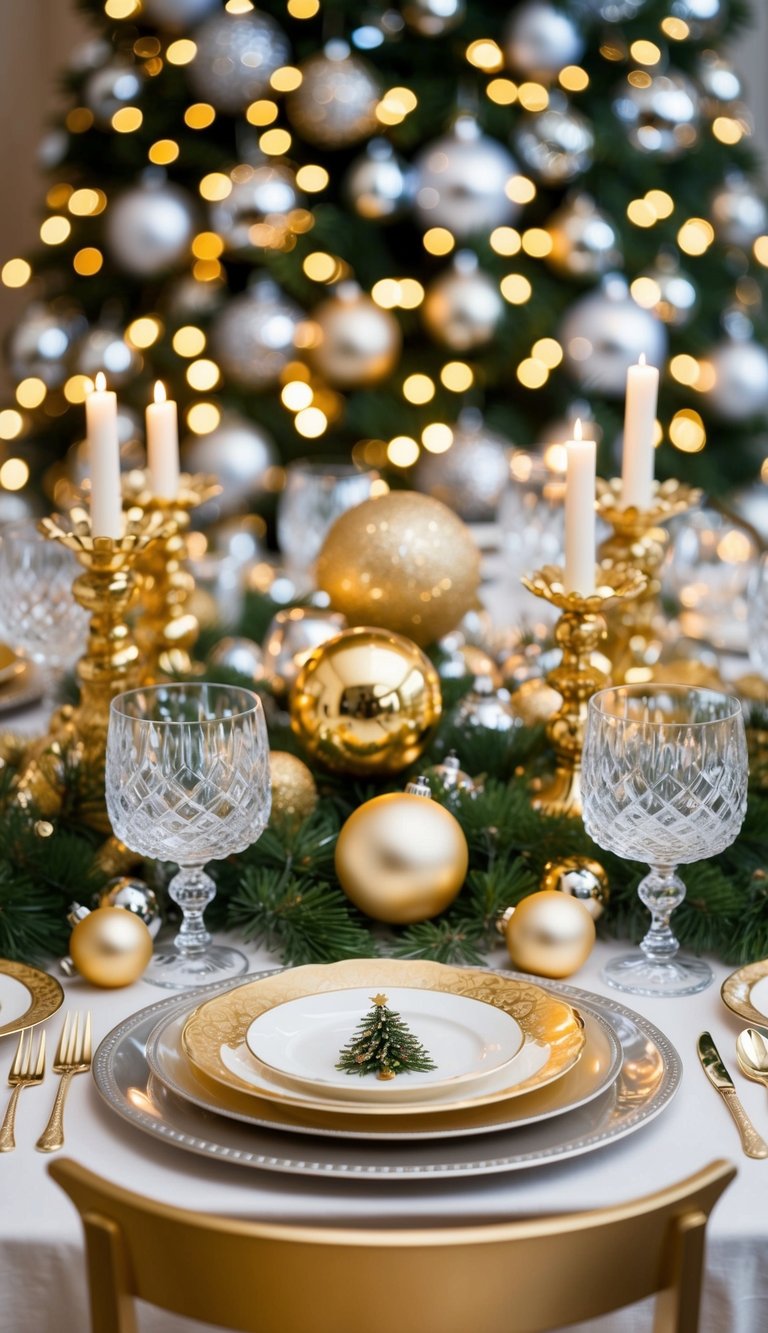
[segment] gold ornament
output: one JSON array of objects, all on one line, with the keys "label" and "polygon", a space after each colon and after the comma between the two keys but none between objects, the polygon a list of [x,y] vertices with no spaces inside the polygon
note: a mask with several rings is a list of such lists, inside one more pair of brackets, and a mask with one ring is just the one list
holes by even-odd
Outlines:
[{"label": "gold ornament", "polygon": [[404,792],[379,795],[360,806],[344,824],[337,841],[335,861],[337,875],[344,891],[355,906],[378,921],[394,924],[411,924],[436,916],[450,905],[463,885],[468,865],[468,845],[460,825],[450,812],[430,798],[431,790],[424,778],[408,784]]},{"label": "gold ornament", "polygon": [[413,492],[395,492],[365,501],[341,515],[329,530],[316,564],[317,585],[328,593],[335,609],[345,614],[351,624],[377,625],[407,635],[422,647],[446,635],[475,603],[480,576],[480,555],[468,527],[449,509],[434,498]]},{"label": "gold ornament", "polygon": [[582,966],[588,957],[595,941],[595,926],[593,918],[586,906],[578,899],[559,892],[544,890],[527,896],[510,912],[505,924],[506,941],[513,966],[523,971],[552,979],[568,977]]},{"label": "gold ornament", "polygon": [[511,693],[511,704],[514,711],[521,719],[526,728],[547,722],[558,711],[562,704],[562,696],[542,678],[534,678],[524,681]]},{"label": "gold ornament", "polygon": [[119,907],[101,907],[83,916],[75,923],[70,939],[70,954],[76,970],[86,981],[104,988],[118,988],[132,983],[142,975],[152,955],[153,950],[151,934],[144,922],[136,914]]},{"label": "gold ornament", "polygon": [[545,891],[560,891],[581,901],[596,921],[601,916],[609,901],[610,893],[608,876],[603,866],[593,858],[577,855],[573,855],[547,862],[541,876],[541,889]]},{"label": "gold ornament", "polygon": [[332,770],[361,775],[386,775],[400,771],[420,757],[439,719],[442,707],[439,677],[426,655],[410,640],[377,628],[362,627],[345,631],[318,647],[302,665],[290,697],[291,726],[311,756]]},{"label": "gold ornament", "polygon": [[270,775],[272,794],[271,823],[279,825],[295,826],[310,816],[317,806],[318,794],[312,774],[309,769],[299,758],[288,752],[272,750],[269,755]]}]

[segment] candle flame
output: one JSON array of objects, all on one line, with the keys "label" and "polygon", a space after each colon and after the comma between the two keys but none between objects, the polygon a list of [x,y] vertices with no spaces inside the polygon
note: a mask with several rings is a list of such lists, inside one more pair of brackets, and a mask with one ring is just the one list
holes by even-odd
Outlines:
[{"label": "candle flame", "polygon": [[106,379],[105,374],[100,370],[95,377],[95,391],[102,392],[106,390]]},{"label": "candle flame", "polygon": [[157,381],[154,386],[154,403],[162,403],[166,402],[167,396],[165,387],[162,381]]},{"label": "candle flame", "polygon": [[643,366],[646,365],[646,356],[644,352],[640,354],[638,360],[638,364]]},{"label": "candle flame", "polygon": [[581,441],[583,437],[582,423],[580,418],[577,418],[574,425],[574,440]]}]

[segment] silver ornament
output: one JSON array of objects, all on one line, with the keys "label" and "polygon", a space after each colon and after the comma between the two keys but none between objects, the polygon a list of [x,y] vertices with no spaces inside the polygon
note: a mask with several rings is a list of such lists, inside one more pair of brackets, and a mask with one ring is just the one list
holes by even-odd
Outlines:
[{"label": "silver ornament", "polygon": [[622,263],[622,256],[620,239],[614,224],[598,207],[589,195],[581,193],[568,198],[547,220],[547,229],[553,246],[546,261],[557,273],[580,279],[599,277]]},{"label": "silver ornament", "polygon": [[647,85],[631,84],[628,79],[622,84],[613,101],[613,111],[626,132],[629,142],[639,151],[668,160],[674,160],[697,143],[700,115],[700,98],[694,83],[685,75],[676,71],[649,75]]},{"label": "silver ornament", "polygon": [[423,228],[444,227],[460,240],[479,232],[486,233],[498,225],[514,220],[521,209],[505,193],[506,182],[517,173],[516,163],[506,148],[496,140],[482,133],[474,117],[463,115],[458,117],[451,134],[435,141],[422,150],[415,162],[416,179],[415,208],[418,221]]},{"label": "silver ornament", "polygon": [[220,281],[201,281],[190,275],[175,278],[164,293],[164,307],[171,319],[182,325],[200,318],[208,318],[220,307],[225,297],[226,289]]},{"label": "silver ornament", "polygon": [[196,519],[209,522],[249,509],[252,501],[265,491],[270,479],[270,470],[278,463],[273,439],[259,426],[234,411],[223,412],[219,425],[207,435],[188,436],[181,448],[182,465],[185,471],[215,474],[222,487],[221,493],[212,501],[196,511]]},{"label": "silver ornament", "polygon": [[768,543],[768,487],[762,479],[735,493],[732,498],[735,511],[761,535],[764,543]]},{"label": "silver ornament", "polygon": [[86,333],[78,344],[75,356],[75,369],[93,380],[98,371],[103,371],[111,387],[119,387],[134,377],[141,366],[141,358],[138,352],[128,344],[117,330],[104,327],[96,326]]},{"label": "silver ornament", "polygon": [[301,65],[302,84],[286,98],[286,109],[290,122],[300,135],[310,143],[329,149],[348,147],[373,133],[378,127],[375,111],[382,91],[378,76],[373,67],[359,57],[351,54],[349,46],[343,41],[335,40],[328,43],[323,52],[313,55]]},{"label": "silver ornament", "polygon": [[199,23],[220,6],[220,0],[142,0],[142,18],[146,21],[168,31],[183,31]]},{"label": "silver ornament", "polygon": [[154,940],[162,924],[157,893],[142,880],[130,877],[118,877],[108,881],[106,888],[99,894],[98,907],[114,907],[126,910],[137,916],[147,927]]},{"label": "silver ornament", "polygon": [[692,36],[696,38],[716,32],[720,29],[725,18],[727,0],[672,0],[670,11],[673,16],[682,19],[689,24]]},{"label": "silver ornament", "polygon": [[232,14],[225,11],[207,20],[195,33],[197,52],[187,71],[188,81],[195,95],[208,101],[219,111],[237,113],[269,91],[271,74],[290,60],[291,50],[288,39],[278,24],[267,14],[254,10],[243,14]]},{"label": "silver ornament", "polygon": [[343,188],[347,199],[358,216],[367,220],[382,222],[397,219],[410,204],[413,192],[413,173],[385,139],[377,138],[370,141],[363,154],[352,163],[345,177]]},{"label": "silver ornament", "polygon": [[621,23],[634,18],[647,3],[647,0],[571,0],[576,13],[583,19],[588,20],[598,17],[612,24]]},{"label": "silver ornament", "polygon": [[301,607],[277,612],[267,629],[264,641],[264,660],[265,674],[274,692],[279,695],[285,695],[294,684],[300,668],[315,648],[335,637],[348,627],[346,617],[340,613],[311,607]]},{"label": "silver ornament", "polygon": [[449,801],[454,800],[461,792],[475,798],[478,793],[478,787],[474,780],[465,772],[461,768],[459,757],[452,749],[441,762],[429,768],[425,775],[430,782],[436,781],[442,788]]},{"label": "silver ornament", "polygon": [[684,328],[691,322],[698,304],[698,290],[692,278],[679,267],[676,256],[661,254],[652,266],[639,275],[639,279],[648,279],[649,283],[635,294],[635,300],[645,309],[650,311],[666,324],[678,329]]},{"label": "silver ornament", "polygon": [[478,677],[475,682],[473,689],[465,695],[453,711],[452,718],[453,725],[458,729],[485,730],[503,733],[518,729],[524,724],[513,708],[509,691],[503,688],[496,689],[491,677]]},{"label": "silver ornament", "polygon": [[547,862],[542,872],[541,887],[549,891],[558,891],[578,899],[587,909],[595,920],[601,916],[610,898],[609,881],[605,870],[599,862],[591,858],[580,855],[572,855]]},{"label": "silver ornament", "polygon": [[100,128],[109,128],[114,114],[123,107],[137,103],[143,91],[145,79],[140,68],[123,60],[115,59],[103,67],[95,70],[87,77],[83,89],[83,102],[93,114],[95,122]]},{"label": "silver ornament", "polygon": [[211,526],[207,531],[208,547],[218,554],[231,559],[240,568],[245,569],[255,562],[260,562],[266,559],[266,550],[264,542],[266,531],[266,521],[259,515],[253,514],[244,516],[237,516],[223,520]]},{"label": "silver ornament", "polygon": [[61,386],[69,375],[68,359],[74,345],[86,326],[85,318],[71,307],[52,305],[34,302],[26,308],[16,323],[11,334],[8,350],[10,368],[17,381],[29,377],[40,378],[49,389]]},{"label": "silver ornament", "polygon": [[116,198],[106,212],[105,241],[111,257],[118,267],[136,277],[154,277],[178,265],[187,257],[195,229],[195,212],[192,197],[178,186],[151,178],[129,188]]},{"label": "silver ornament", "polygon": [[402,340],[399,324],[391,313],[379,307],[353,283],[341,283],[335,292],[316,308],[312,317],[317,336],[308,352],[313,368],[330,384],[341,389],[373,384],[387,377],[397,364]]},{"label": "silver ornament", "polygon": [[718,237],[723,243],[748,249],[756,238],[768,230],[768,206],[753,182],[738,173],[729,173],[723,184],[713,196],[710,207],[710,215]]},{"label": "silver ornament", "polygon": [[210,205],[209,210],[212,228],[221,236],[228,250],[237,251],[259,248],[275,248],[282,244],[290,228],[290,213],[301,204],[293,169],[283,163],[267,162],[254,167],[244,163],[235,169],[233,187],[226,199]]},{"label": "silver ornament", "polygon": [[484,345],[491,341],[503,316],[505,307],[497,283],[488,275],[480,270],[476,256],[471,252],[459,251],[451,266],[430,283],[422,308],[422,318],[432,338],[453,350],[465,352]]},{"label": "silver ornament", "polygon": [[572,107],[565,96],[559,93],[552,93],[546,110],[539,113],[528,112],[521,117],[514,135],[514,143],[520,158],[538,180],[549,186],[564,185],[588,170],[593,161],[594,135],[589,121]]},{"label": "silver ornament", "polygon": [[211,346],[214,357],[228,380],[244,388],[259,390],[275,383],[293,353],[296,329],[304,315],[299,307],[281,292],[278,286],[268,278],[255,282],[248,291],[229,300],[214,320],[211,329]]},{"label": "silver ornament", "polygon": [[350,33],[351,44],[361,51],[370,51],[382,46],[385,42],[400,37],[405,26],[403,16],[395,9],[366,8],[357,10],[355,15],[356,25]]},{"label": "silver ornament", "polygon": [[722,420],[736,422],[745,420],[763,413],[768,409],[768,353],[762,344],[749,340],[727,338],[706,353],[706,360],[715,372],[715,382],[705,397],[707,407]]},{"label": "silver ornament", "polygon": [[545,0],[525,0],[513,9],[504,34],[503,48],[508,63],[514,71],[528,78],[546,83],[555,78],[565,66],[578,63],[585,51],[585,41],[582,33],[569,15]]},{"label": "silver ornament", "polygon": [[466,9],[464,0],[400,0],[403,17],[409,28],[425,37],[439,37],[455,28],[464,20]]},{"label": "silver ornament", "polygon": [[523,644],[512,652],[502,661],[500,669],[504,685],[513,692],[532,680],[543,679],[561,660],[562,655],[560,650],[539,642],[529,642]]},{"label": "silver ornament", "polygon": [[416,487],[440,500],[467,522],[481,522],[495,519],[500,495],[509,478],[509,457],[512,447],[510,441],[488,429],[479,411],[470,409],[462,413],[453,430],[453,441],[447,452],[436,454],[423,451],[414,476]]},{"label": "silver ornament", "polygon": [[665,326],[650,313],[642,309],[631,297],[624,279],[614,274],[606,278],[599,288],[578,299],[562,317],[557,336],[563,348],[565,365],[571,377],[583,391],[600,393],[610,397],[624,397],[627,370],[643,353],[650,364],[660,366],[665,362],[668,341]]},{"label": "silver ornament", "polygon": [[100,38],[92,38],[76,46],[70,55],[66,65],[69,71],[76,74],[84,74],[91,70],[95,70],[103,67],[113,53],[110,43]]},{"label": "silver ornament", "polygon": [[262,681],[265,676],[262,651],[259,645],[249,638],[238,636],[228,636],[218,641],[208,654],[207,662],[210,667],[221,667],[233,671],[255,683]]},{"label": "silver ornament", "polygon": [[723,106],[735,102],[743,96],[744,90],[741,78],[728,59],[715,50],[703,50],[698,55],[696,72],[698,82],[706,98],[706,109],[709,114],[716,115]]}]

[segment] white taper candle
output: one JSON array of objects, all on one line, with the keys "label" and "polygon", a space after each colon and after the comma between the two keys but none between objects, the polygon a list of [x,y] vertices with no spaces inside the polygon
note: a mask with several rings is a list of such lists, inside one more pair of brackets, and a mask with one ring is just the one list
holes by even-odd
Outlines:
[{"label": "white taper candle", "polygon": [[651,507],[655,448],[654,443],[659,377],[658,368],[646,364],[645,355],[641,354],[638,364],[630,366],[627,373],[622,464],[622,506],[647,510]]},{"label": "white taper candle", "polygon": [[164,385],[159,381],[155,384],[154,401],[146,407],[146,440],[150,490],[154,496],[166,500],[177,499],[179,487],[179,456],[177,406],[174,400],[167,400]]},{"label": "white taper candle", "polygon": [[122,536],[123,524],[116,394],[106,389],[106,381],[103,372],[96,374],[95,388],[85,399],[86,420],[90,475],[90,506],[92,535],[107,537],[117,540]]},{"label": "white taper candle", "polygon": [[595,591],[595,562],[596,558],[595,535],[596,441],[583,439],[581,423],[578,419],[574,427],[574,439],[566,441],[565,546],[564,584],[566,592],[574,592],[587,597]]}]

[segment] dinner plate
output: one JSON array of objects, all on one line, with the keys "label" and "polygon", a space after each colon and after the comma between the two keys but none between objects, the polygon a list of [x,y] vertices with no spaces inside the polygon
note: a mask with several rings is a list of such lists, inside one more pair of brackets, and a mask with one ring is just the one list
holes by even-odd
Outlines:
[{"label": "dinner plate", "polygon": [[44,696],[45,684],[42,670],[33,663],[20,662],[21,669],[0,686],[0,714],[7,713],[39,701]]},{"label": "dinner plate", "polygon": [[0,1036],[15,1033],[44,1021],[57,1011],[63,1002],[64,994],[60,983],[47,973],[21,962],[0,959]]},{"label": "dinner plate", "polygon": [[337,1069],[340,1051],[355,1034],[361,1021],[370,1013],[373,999],[369,987],[306,995],[277,1005],[256,1017],[245,1032],[245,1045],[271,1081],[316,1096],[360,1102],[403,1104],[478,1085],[508,1066],[524,1045],[524,1032],[512,1015],[490,1004],[465,996],[443,992],[391,987],[385,997],[388,1009],[399,1016],[425,1048],[435,1066],[433,1070],[415,1071],[385,1080]]},{"label": "dinner plate", "polygon": [[759,1025],[768,1024],[768,958],[747,965],[739,969],[726,978],[721,987],[721,995],[726,1006],[739,1016]]},{"label": "dinner plate", "polygon": [[349,1102],[323,1096],[322,1090],[286,1090],[274,1083],[250,1053],[244,1037],[257,1016],[288,1000],[340,990],[365,988],[366,993],[404,988],[461,995],[496,1007],[515,1018],[525,1038],[516,1055],[479,1087],[444,1089],[408,1104],[410,1114],[439,1113],[468,1106],[488,1104],[523,1095],[560,1077],[577,1062],[584,1045],[583,1029],[571,1006],[527,979],[476,969],[462,969],[431,962],[380,959],[351,960],[325,965],[310,965],[273,973],[258,981],[245,982],[203,1003],[189,1018],[181,1038],[185,1053],[197,1071],[229,1088],[304,1109],[332,1110],[337,1114],[383,1116],[402,1113],[400,1104]]},{"label": "dinner plate", "polygon": [[24,670],[25,664],[11,648],[7,644],[0,642],[0,685],[12,679],[18,674]]},{"label": "dinner plate", "polygon": [[665,1110],[679,1086],[682,1069],[679,1055],[663,1033],[643,1017],[616,1001],[558,983],[550,983],[550,989],[572,1004],[608,1019],[622,1046],[622,1068],[616,1081],[599,1098],[569,1113],[480,1137],[438,1138],[399,1143],[357,1142],[345,1134],[333,1138],[305,1135],[298,1139],[279,1131],[241,1123],[196,1106],[175,1094],[150,1072],[144,1053],[146,1040],[162,1016],[181,1011],[187,1001],[171,995],[121,1022],[101,1043],[93,1059],[93,1080],[106,1105],[126,1122],[157,1140],[200,1156],[239,1167],[320,1178],[392,1182],[453,1178],[514,1171],[589,1153],[638,1131]]}]

